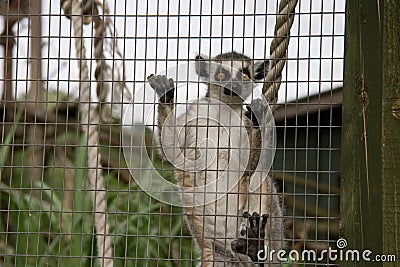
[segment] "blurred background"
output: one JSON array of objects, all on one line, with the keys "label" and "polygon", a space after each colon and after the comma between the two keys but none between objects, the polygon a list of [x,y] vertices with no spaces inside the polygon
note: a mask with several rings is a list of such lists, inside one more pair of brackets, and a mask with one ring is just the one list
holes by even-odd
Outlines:
[{"label": "blurred background", "polygon": [[[139,135],[133,126],[128,134],[121,128],[137,122],[146,125],[146,149],[156,170],[172,181],[172,167],[158,157],[153,135],[156,131],[156,96],[145,84],[147,76],[192,61],[198,53],[209,57],[234,50],[257,60],[269,58],[269,47],[273,37],[279,1],[210,1],[151,0],[147,1],[82,1],[90,6],[87,13],[83,12],[82,43],[86,48],[85,53],[77,53],[73,26],[60,1],[0,0],[1,56],[0,68],[1,116],[2,120],[0,158],[1,175],[0,192],[1,209],[0,228],[0,266],[104,266],[96,259],[99,253],[96,243],[96,225],[104,222],[95,221],[92,190],[88,182],[88,149],[92,146],[84,128],[87,122],[82,117],[82,59],[87,58],[89,84],[92,89],[87,100],[94,103],[101,116],[97,125],[101,175],[104,182],[108,229],[115,266],[194,266],[198,255],[185,223],[182,210],[156,201],[142,191],[132,178],[122,153],[122,135]],[[286,241],[288,249],[321,251],[335,244],[338,237],[341,123],[345,19],[345,0],[300,0],[297,6],[278,101],[279,106],[275,112],[277,136],[277,151],[271,175],[277,183],[285,209]],[[324,266],[336,264],[324,257],[318,264]],[[287,266],[304,266],[307,262],[289,261]],[[152,177],[152,170],[141,170],[141,175]],[[95,47],[100,38],[102,43],[100,55]],[[125,115],[126,107],[133,103],[135,108]],[[256,90],[261,92],[261,83]]]}]

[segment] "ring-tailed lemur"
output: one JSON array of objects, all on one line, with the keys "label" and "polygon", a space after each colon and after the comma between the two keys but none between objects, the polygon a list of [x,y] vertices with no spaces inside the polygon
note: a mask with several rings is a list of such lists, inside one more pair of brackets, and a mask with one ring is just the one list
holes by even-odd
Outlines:
[{"label": "ring-tailed lemur", "polygon": [[[247,112],[243,108],[243,102],[254,90],[254,81],[263,79],[268,71],[269,61],[255,62],[248,57],[236,52],[228,52],[209,59],[200,55],[196,56],[196,73],[208,87],[207,95],[191,105],[185,113],[176,118],[175,124],[184,124],[184,131],[171,138],[162,138],[164,124],[168,116],[175,116],[174,109],[175,86],[172,78],[168,79],[165,75],[149,75],[148,81],[159,97],[158,110],[158,122],[160,147],[170,147],[176,145],[171,139],[178,139],[179,149],[188,158],[194,160],[198,157],[200,148],[199,141],[208,138],[218,140],[218,148],[216,159],[205,169],[192,172],[175,167],[175,178],[180,186],[187,188],[202,186],[217,179],[218,173],[226,169],[229,158],[229,137],[210,119],[198,119],[186,121],[188,117],[196,117],[201,111],[202,104],[207,107],[209,114],[221,112],[221,116],[229,116],[210,103],[215,99],[229,106],[242,120],[247,130],[241,136],[246,136],[250,142],[250,151],[245,169],[238,182],[231,191],[212,203],[207,203],[202,206],[192,205],[184,208],[188,226],[200,249],[201,255],[201,266],[249,266],[259,262],[260,267],[265,263],[258,260],[258,252],[267,246],[269,251],[281,249],[283,234],[282,210],[275,186],[271,178],[267,177],[255,192],[249,193],[248,188],[259,160],[261,147],[261,132],[257,119],[266,120],[266,114],[267,104],[265,100],[255,99],[247,107]],[[250,227],[243,227],[243,220],[249,220]],[[168,160],[165,151],[161,151],[161,156]],[[239,136],[235,142],[242,142]],[[240,234],[245,237],[239,239]]]}]

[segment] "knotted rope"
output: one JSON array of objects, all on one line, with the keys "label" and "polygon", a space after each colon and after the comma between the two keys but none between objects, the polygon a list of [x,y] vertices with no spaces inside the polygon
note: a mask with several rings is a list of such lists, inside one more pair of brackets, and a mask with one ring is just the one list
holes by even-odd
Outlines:
[{"label": "knotted rope", "polygon": [[271,68],[266,77],[264,83],[262,91],[266,99],[270,103],[272,110],[276,107],[277,98],[282,78],[282,71],[285,65],[287,58],[287,51],[289,43],[290,37],[290,30],[294,21],[295,9],[299,0],[281,0],[279,6],[279,13],[277,17],[274,32],[274,38],[271,43],[270,50]]},{"label": "knotted rope", "polygon": [[75,43],[77,54],[80,58],[80,95],[81,97],[80,104],[82,130],[86,133],[88,139],[87,144],[87,155],[88,159],[87,168],[87,175],[89,183],[93,190],[94,215],[95,215],[94,221],[96,233],[98,255],[101,267],[112,267],[113,263],[111,241],[109,234],[109,226],[107,220],[107,196],[104,186],[102,174],[101,155],[99,149],[99,135],[98,128],[100,124],[100,118],[98,112],[98,105],[91,100],[90,96],[92,92],[91,90],[88,65],[86,57],[86,49],[84,45],[84,38],[82,34],[82,27],[85,22],[83,16],[82,3],[76,0],[65,0],[60,2],[66,14],[71,14],[71,18],[75,39]]},{"label": "knotted rope", "polygon": [[[131,95],[127,89],[125,84],[123,55],[117,46],[115,36],[115,30],[112,21],[109,16],[109,7],[105,1],[91,0],[93,4],[92,11],[94,26],[95,37],[94,40],[94,57],[96,61],[95,77],[97,82],[97,93],[100,103],[101,121],[106,122],[112,121],[111,120],[112,109],[117,110],[115,106],[112,108],[110,102],[118,105],[125,100],[131,100]],[[107,65],[105,52],[107,52],[109,57],[112,58],[112,66]],[[100,16],[99,9],[101,9],[103,16]],[[112,86],[111,87],[109,81],[113,81]],[[106,99],[111,95],[111,100]],[[108,34],[111,38],[107,38]]]},{"label": "knotted rope", "polygon": [[[102,175],[102,167],[100,162],[98,125],[100,121],[97,104],[91,102],[90,95],[91,90],[90,85],[89,74],[86,56],[85,57],[86,49],[83,43],[82,28],[83,24],[88,24],[88,18],[84,18],[82,14],[88,14],[82,7],[82,3],[76,0],[61,0],[61,4],[64,11],[67,15],[71,14],[71,18],[74,30],[76,48],[78,57],[80,55],[81,85],[80,83],[81,99],[80,106],[82,117],[82,130],[88,135],[88,176],[90,185],[93,186],[95,222],[98,255],[101,260],[101,266],[108,267],[113,267],[111,243],[109,232],[109,227],[107,222],[106,207],[106,193],[104,187]],[[287,51],[290,37],[289,35],[294,19],[294,11],[297,4],[298,0],[281,0],[279,7],[279,13],[277,17],[274,33],[275,37],[272,42],[270,48],[271,68],[266,77],[262,91],[265,97],[271,104],[273,109],[277,100],[277,96],[282,77],[282,71],[285,65],[287,57]],[[95,75],[98,80],[98,84],[104,80],[104,72],[107,68],[102,57],[103,53],[103,40],[104,28],[107,28],[109,22],[104,23],[95,18],[95,28],[96,32],[95,47],[95,54],[98,62]],[[104,90],[103,85],[98,86],[97,91],[99,99],[104,101],[107,90]],[[93,10],[98,10],[90,4],[86,4],[84,8],[91,8],[89,14],[92,14]]]}]

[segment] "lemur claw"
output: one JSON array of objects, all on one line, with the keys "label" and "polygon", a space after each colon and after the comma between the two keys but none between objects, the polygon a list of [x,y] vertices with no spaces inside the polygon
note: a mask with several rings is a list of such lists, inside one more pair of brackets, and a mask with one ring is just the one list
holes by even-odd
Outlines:
[{"label": "lemur claw", "polygon": [[247,117],[252,121],[254,126],[259,126],[259,124],[260,124],[258,120],[263,121],[265,116],[266,116],[268,109],[268,102],[264,99],[254,99],[250,104],[246,106],[247,111],[245,112],[245,116]]},{"label": "lemur claw", "polygon": [[[243,217],[248,219],[250,226],[245,228],[244,234],[242,234],[241,230],[241,235],[247,235],[247,238],[240,238],[232,241],[231,246],[232,250],[237,253],[246,255],[250,257],[253,262],[258,262],[258,254],[260,250],[264,250],[265,228],[269,215],[264,213],[261,217],[256,211],[251,216],[249,212],[244,212]],[[260,224],[260,218],[262,218],[261,225]]]},{"label": "lemur claw", "polygon": [[155,91],[159,98],[159,102],[162,103],[172,103],[174,98],[174,91],[175,87],[174,84],[174,80],[171,78],[168,79],[165,75],[157,75],[151,74],[151,75],[147,77],[148,81],[150,85]]}]

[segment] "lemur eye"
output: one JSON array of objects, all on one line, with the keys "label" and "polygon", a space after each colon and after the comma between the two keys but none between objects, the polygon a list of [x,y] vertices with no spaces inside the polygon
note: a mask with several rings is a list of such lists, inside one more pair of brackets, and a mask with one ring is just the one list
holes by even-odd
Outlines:
[{"label": "lemur eye", "polygon": [[242,74],[242,79],[245,80],[245,81],[250,79],[249,75],[245,73]]},{"label": "lemur eye", "polygon": [[217,74],[216,77],[218,80],[224,80],[225,78],[225,74],[221,72]]}]

